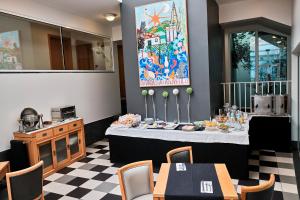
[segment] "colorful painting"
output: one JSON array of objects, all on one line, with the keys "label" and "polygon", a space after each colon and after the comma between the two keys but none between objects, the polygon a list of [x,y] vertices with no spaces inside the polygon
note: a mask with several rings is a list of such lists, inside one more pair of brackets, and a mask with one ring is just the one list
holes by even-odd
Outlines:
[{"label": "colorful painting", "polygon": [[186,0],[173,0],[169,1],[163,1],[158,3],[150,4],[138,7],[135,8],[136,20],[137,44],[140,87],[171,86],[186,85],[190,85],[189,63],[188,42],[187,15]]},{"label": "colorful painting", "polygon": [[21,54],[20,44],[19,31],[9,31],[11,32],[6,32],[0,33],[0,70],[20,69],[22,69]]}]

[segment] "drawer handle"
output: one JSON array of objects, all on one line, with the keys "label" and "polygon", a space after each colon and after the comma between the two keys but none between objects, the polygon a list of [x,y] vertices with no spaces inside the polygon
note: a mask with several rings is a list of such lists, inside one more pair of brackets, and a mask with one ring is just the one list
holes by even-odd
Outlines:
[{"label": "drawer handle", "polygon": [[64,130],[65,129],[61,128],[59,130],[60,132]]},{"label": "drawer handle", "polygon": [[42,136],[42,137],[46,137],[47,135],[47,133],[43,133]]},{"label": "drawer handle", "polygon": [[77,125],[78,124],[73,124],[73,127],[76,127]]}]

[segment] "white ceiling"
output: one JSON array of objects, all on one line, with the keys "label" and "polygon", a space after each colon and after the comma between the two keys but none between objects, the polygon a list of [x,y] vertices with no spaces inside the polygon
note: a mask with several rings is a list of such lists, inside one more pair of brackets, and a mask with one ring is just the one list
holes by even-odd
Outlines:
[{"label": "white ceiling", "polygon": [[118,15],[117,21],[119,19],[120,15],[120,4],[118,0],[33,0],[41,4],[43,4],[50,7],[68,12],[74,14],[90,19],[95,20],[102,22],[105,22],[104,14],[110,13],[114,13]]}]

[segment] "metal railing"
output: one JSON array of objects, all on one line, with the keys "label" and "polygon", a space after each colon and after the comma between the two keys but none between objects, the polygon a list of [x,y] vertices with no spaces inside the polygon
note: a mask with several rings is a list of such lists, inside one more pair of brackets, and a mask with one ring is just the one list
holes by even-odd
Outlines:
[{"label": "metal railing", "polygon": [[270,81],[248,82],[230,82],[220,83],[223,87],[224,103],[229,103],[230,105],[234,105],[238,106],[240,110],[244,109],[245,111],[250,110],[251,113],[252,111],[252,104],[251,97],[254,95],[289,95],[290,93],[290,89],[291,81],[289,80],[285,80],[283,81]]}]

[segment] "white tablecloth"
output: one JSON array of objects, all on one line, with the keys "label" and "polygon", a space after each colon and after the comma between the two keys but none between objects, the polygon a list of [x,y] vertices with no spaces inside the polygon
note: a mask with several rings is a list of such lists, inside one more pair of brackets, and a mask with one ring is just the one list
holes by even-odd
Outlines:
[{"label": "white tablecloth", "polygon": [[169,141],[189,142],[204,143],[225,143],[243,145],[249,145],[249,137],[248,133],[249,127],[247,123],[243,131],[233,131],[229,133],[224,133],[220,131],[197,131],[189,132],[177,130],[165,130],[155,129],[133,128],[128,128],[112,127],[108,128],[105,134],[108,135],[132,137],[140,138],[157,139]]}]

